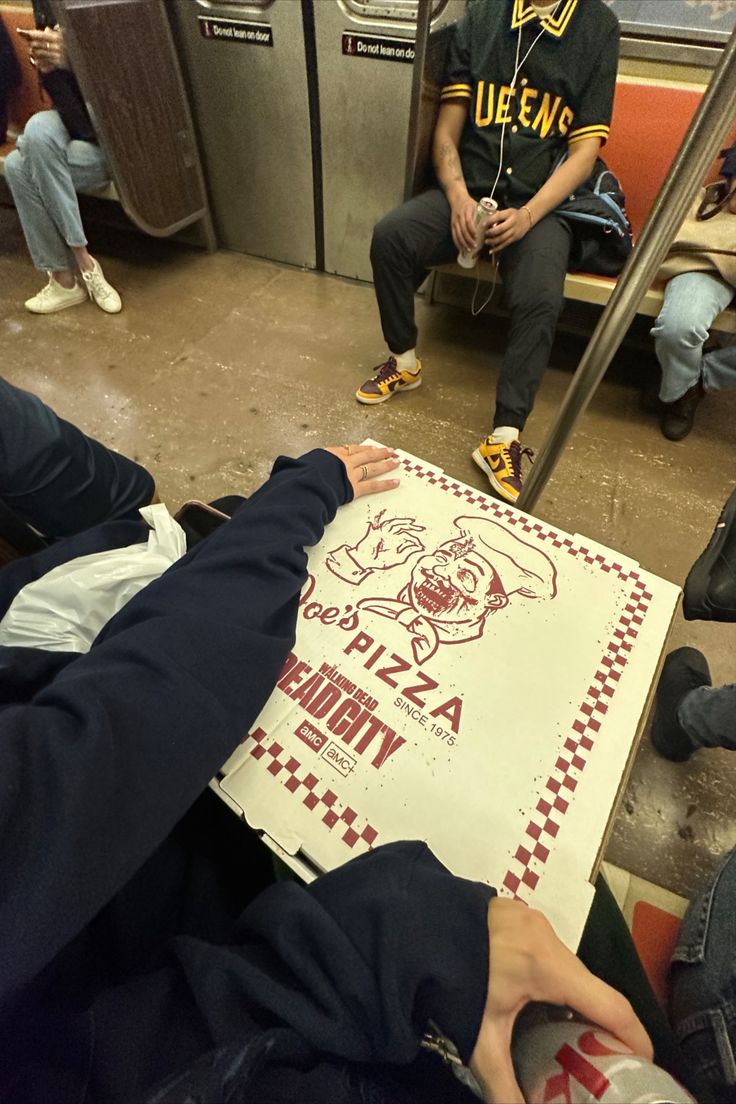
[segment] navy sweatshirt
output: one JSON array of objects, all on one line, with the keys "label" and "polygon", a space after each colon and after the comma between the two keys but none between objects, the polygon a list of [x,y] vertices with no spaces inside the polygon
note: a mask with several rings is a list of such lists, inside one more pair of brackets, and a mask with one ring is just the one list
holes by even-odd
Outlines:
[{"label": "navy sweatshirt", "polygon": [[[477,1036],[488,977],[487,887],[453,878],[421,844],[397,844],[362,857],[308,887],[281,882],[248,906],[224,942],[182,935],[116,986],[96,982],[84,956],[69,954],[171,833],[261,710],[293,643],[299,594],[306,577],[305,548],[317,542],[340,504],[352,496],[342,463],[319,449],[296,461],[280,459],[269,481],[219,530],[138,595],[108,624],[87,656],[0,648],[0,1097],[29,1102],[237,1101],[441,1100],[442,1095],[420,1096],[416,1081],[382,1091],[381,1063],[411,1064],[428,1020],[434,1020],[468,1058]],[[137,539],[138,523],[113,522],[0,571],[0,616],[22,584],[66,558]]]},{"label": "navy sweatshirt", "polygon": [[[7,508],[41,533],[53,538],[67,537],[111,519],[138,518],[138,507],[149,502],[154,494],[154,482],[150,474],[139,464],[101,444],[58,415],[38,397],[0,378],[0,500]],[[79,553],[63,544],[59,553],[64,559]],[[44,570],[45,560],[36,570]],[[11,586],[0,582],[0,588]]]}]

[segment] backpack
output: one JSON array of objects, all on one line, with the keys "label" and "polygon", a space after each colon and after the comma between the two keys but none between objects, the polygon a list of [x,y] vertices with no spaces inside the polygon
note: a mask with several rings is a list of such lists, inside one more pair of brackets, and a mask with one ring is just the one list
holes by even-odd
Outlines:
[{"label": "backpack", "polygon": [[721,171],[722,180],[706,185],[704,196],[701,202],[696,216],[699,221],[706,221],[712,218],[728,205],[736,189],[736,144],[722,151],[719,156],[724,159]]},{"label": "backpack", "polygon": [[[569,265],[570,271],[580,271],[613,277],[619,274],[633,247],[632,229],[625,211],[625,198],[619,181],[602,159],[598,158],[590,178],[578,187],[577,191],[555,209],[554,213],[569,222],[573,238]],[[552,173],[567,159],[566,151],[553,166]]]}]

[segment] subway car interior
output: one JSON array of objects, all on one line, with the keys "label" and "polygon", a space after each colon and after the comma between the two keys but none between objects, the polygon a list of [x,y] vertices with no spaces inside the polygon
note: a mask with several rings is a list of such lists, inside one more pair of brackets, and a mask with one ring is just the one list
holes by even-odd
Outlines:
[{"label": "subway car interior", "polygon": [[[508,309],[489,260],[465,271],[454,262],[435,265],[414,299],[424,386],[384,403],[358,403],[354,393],[386,357],[373,283],[370,244],[376,222],[431,182],[431,146],[449,48],[457,23],[482,0],[51,0],[47,26],[62,29],[66,52],[108,163],[108,181],[79,187],[79,207],[91,252],[122,299],[122,311],[101,309],[87,298],[71,309],[36,314],[23,307],[45,279],[33,263],[4,167],[30,118],[52,106],[29,59],[29,36],[45,6],[25,0],[0,0],[0,16],[20,65],[20,81],[8,93],[6,142],[0,149],[0,326],[3,342],[2,378],[40,397],[62,417],[147,468],[171,513],[188,501],[252,494],[267,478],[276,457],[371,439],[415,458],[481,497],[491,490],[470,453],[493,425],[493,398],[510,332]],[[518,503],[530,521],[575,536],[680,588],[713,532],[736,475],[736,389],[706,393],[686,438],[664,437],[656,404],[660,372],[651,330],[663,302],[663,283],[649,279],[635,303],[624,301],[644,242],[655,274],[677,227],[663,223],[669,205],[684,213],[704,184],[719,180],[719,151],[736,142],[736,117],[704,120],[693,187],[684,199],[668,176],[684,141],[698,141],[697,122],[736,28],[735,0],[603,0],[620,24],[620,53],[610,138],[600,153],[621,182],[635,244],[622,281],[570,272],[549,359],[522,440],[539,457],[560,446],[529,504]],[[699,752],[685,762],[669,761],[656,753],[649,738],[657,678],[666,654],[685,645],[705,653],[714,687],[736,682],[733,625],[684,618],[678,599],[651,678],[598,858],[623,897],[654,888],[679,921],[686,903],[736,842],[736,761],[725,746]],[[514,637],[513,677],[502,692],[522,700],[547,682],[521,637]],[[709,332],[706,349],[727,349],[736,342],[735,305],[725,303]],[[576,407],[568,395],[587,356],[590,387]],[[676,937],[668,927],[653,955],[659,970]],[[486,736],[492,745],[495,689],[489,689]],[[607,344],[588,345],[609,319]],[[660,216],[660,236],[650,231],[649,217]],[[510,10],[527,0],[494,0]],[[562,438],[559,418],[573,409]],[[536,469],[524,459],[525,482]]]}]

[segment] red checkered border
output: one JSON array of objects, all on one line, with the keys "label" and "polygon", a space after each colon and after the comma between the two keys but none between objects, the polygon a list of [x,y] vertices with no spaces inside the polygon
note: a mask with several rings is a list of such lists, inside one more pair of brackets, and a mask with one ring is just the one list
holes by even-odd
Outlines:
[{"label": "red checkered border", "polygon": [[346,804],[342,808],[337,794],[329,788],[324,788],[319,778],[310,771],[304,772],[302,765],[294,756],[284,752],[284,747],[274,740],[269,743],[267,734],[260,726],[245,737],[242,743],[253,742],[249,750],[250,757],[262,762],[269,774],[276,778],[280,776],[283,785],[292,794],[301,794],[302,788],[305,792],[301,802],[311,811],[320,813],[322,822],[331,832],[338,824],[342,833],[342,840],[350,850],[361,840],[372,849],[379,833],[367,822],[361,831],[356,825],[358,813]]},{"label": "red checkered border", "polygon": [[469,505],[492,513],[499,519],[539,540],[579,558],[607,573],[614,572],[622,582],[633,584],[628,600],[579,709],[563,747],[550,771],[541,796],[529,819],[502,883],[508,893],[527,902],[539,882],[541,869],[548,859],[573,795],[593,749],[603,718],[607,712],[653,596],[636,572],[626,570],[621,563],[612,562],[526,515],[498,503],[489,497],[413,461],[405,459],[401,462],[408,473],[462,499]]}]

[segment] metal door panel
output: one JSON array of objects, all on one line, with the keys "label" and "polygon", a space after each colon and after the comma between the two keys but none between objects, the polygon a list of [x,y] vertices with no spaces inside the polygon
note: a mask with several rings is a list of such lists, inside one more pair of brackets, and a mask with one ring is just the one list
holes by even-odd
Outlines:
[{"label": "metal door panel", "polygon": [[[325,271],[366,280],[372,279],[368,252],[374,223],[403,200],[413,66],[404,62],[343,53],[343,33],[353,33],[357,36],[380,36],[413,43],[416,26],[407,20],[358,17],[355,5],[348,6],[336,0],[316,0],[315,9],[324,201]],[[465,0],[449,0],[434,25],[455,20],[465,11]],[[393,4],[394,16],[400,6]]]},{"label": "metal door panel", "polygon": [[[185,62],[219,240],[227,248],[311,268],[316,262],[309,104],[301,4],[293,0],[274,0],[267,6],[255,4],[208,3],[203,0],[181,0],[169,7]],[[273,38],[273,46],[255,45],[241,41],[202,37],[203,20],[228,21],[243,34],[243,23],[268,24]]]}]

